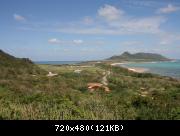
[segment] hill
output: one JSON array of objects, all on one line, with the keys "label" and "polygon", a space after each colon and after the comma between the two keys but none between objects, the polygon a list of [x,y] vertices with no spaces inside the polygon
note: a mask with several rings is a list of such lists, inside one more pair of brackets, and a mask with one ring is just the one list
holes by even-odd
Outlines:
[{"label": "hill", "polygon": [[124,52],[124,53],[118,56],[113,56],[107,59],[108,60],[119,60],[134,61],[168,61],[171,60],[159,54],[151,53],[138,53],[132,54],[128,52]]},{"label": "hill", "polygon": [[45,71],[40,69],[39,67],[35,65],[32,61],[26,58],[17,58],[8,54],[1,50],[0,51],[0,72],[1,78],[14,77],[18,76],[19,75],[36,74],[44,73]]}]

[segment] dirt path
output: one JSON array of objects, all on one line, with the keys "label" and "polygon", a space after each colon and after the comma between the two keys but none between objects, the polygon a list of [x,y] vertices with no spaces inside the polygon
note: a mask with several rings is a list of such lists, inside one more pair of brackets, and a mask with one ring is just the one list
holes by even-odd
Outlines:
[{"label": "dirt path", "polygon": [[105,72],[103,73],[104,75],[101,82],[103,82],[101,83],[107,86],[108,85],[108,81],[107,78],[110,74],[110,71]]},{"label": "dirt path", "polygon": [[110,92],[110,89],[106,86],[108,86],[108,82],[107,78],[110,74],[110,71],[105,71],[107,72],[103,72],[104,77],[103,75],[101,82],[102,83],[88,83],[87,86],[88,84],[88,89],[92,92],[97,89],[99,88],[103,88],[105,92]]}]

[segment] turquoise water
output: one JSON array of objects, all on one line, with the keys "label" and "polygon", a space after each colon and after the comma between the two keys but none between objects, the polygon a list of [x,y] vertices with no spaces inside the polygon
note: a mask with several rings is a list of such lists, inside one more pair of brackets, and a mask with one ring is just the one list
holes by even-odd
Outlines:
[{"label": "turquoise water", "polygon": [[149,69],[149,71],[147,72],[149,72],[162,75],[164,76],[168,76],[178,78],[180,78],[180,60],[175,60],[177,61],[161,62],[152,62],[138,63],[134,63],[136,62],[132,63],[124,64],[124,66],[129,67],[145,68]]},{"label": "turquoise water", "polygon": [[36,61],[35,64],[47,64],[56,65],[69,64],[76,64],[81,62],[83,61]]}]

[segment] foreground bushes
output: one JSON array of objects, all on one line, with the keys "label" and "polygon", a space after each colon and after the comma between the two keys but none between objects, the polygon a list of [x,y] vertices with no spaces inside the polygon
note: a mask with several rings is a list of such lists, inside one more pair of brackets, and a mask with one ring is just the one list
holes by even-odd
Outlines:
[{"label": "foreground bushes", "polygon": [[[55,77],[46,77],[45,74],[40,74],[36,76],[32,76],[31,74],[22,74],[19,76],[10,76],[0,79],[0,119],[113,119],[141,119],[139,120],[148,119],[180,119],[180,82],[176,80],[172,80],[150,74],[139,74],[127,71],[127,69],[113,67],[105,65],[96,66],[98,70],[85,70],[78,74],[72,72],[67,70],[61,71],[55,71],[59,75]],[[111,75],[108,77],[109,87],[111,91],[110,93],[106,93],[102,90],[97,90],[91,93],[87,90],[87,82],[101,82],[103,69],[111,71]],[[58,66],[49,66],[49,70],[52,67],[58,70]]]}]

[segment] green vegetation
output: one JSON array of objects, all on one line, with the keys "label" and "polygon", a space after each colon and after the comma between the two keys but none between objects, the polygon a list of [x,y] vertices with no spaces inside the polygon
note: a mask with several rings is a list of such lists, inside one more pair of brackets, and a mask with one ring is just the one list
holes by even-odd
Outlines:
[{"label": "green vegetation", "polygon": [[32,61],[26,58],[20,59],[21,58],[16,58],[6,53],[1,50],[0,51],[0,73],[1,79],[12,78],[14,78],[18,76],[18,75],[35,74],[42,74],[46,73],[46,72],[42,70],[31,62]]},{"label": "green vegetation", "polygon": [[111,60],[118,61],[116,60],[121,61],[167,61],[171,60],[159,54],[149,53],[141,53],[131,54],[128,52],[124,52],[124,53],[118,56],[113,56],[107,59],[108,60],[110,60],[113,61]]},{"label": "green vegetation", "polygon": [[[18,59],[1,52],[0,57],[0,119],[61,119],[59,120],[66,119],[70,120],[73,119],[109,119],[113,120],[120,119],[148,119],[169,119],[171,120],[180,119],[180,81],[178,80],[167,77],[163,77],[147,73],[135,73],[123,68],[111,66],[103,63],[97,63],[87,67],[83,67],[80,65],[61,65],[57,66],[49,65],[34,65],[30,60]],[[110,75],[108,77],[108,86],[112,92],[107,93],[100,89],[90,93],[87,87],[87,83],[92,82],[101,82],[104,71],[110,71]],[[57,76],[49,77],[46,76],[49,71],[59,74]],[[79,73],[75,73],[74,70],[78,70],[76,69],[83,70]]]}]

